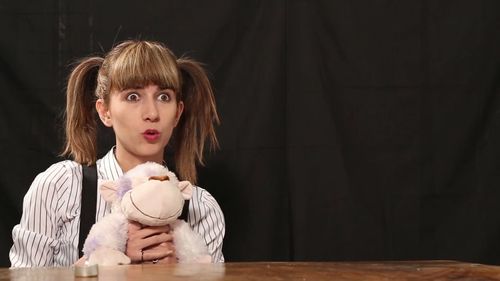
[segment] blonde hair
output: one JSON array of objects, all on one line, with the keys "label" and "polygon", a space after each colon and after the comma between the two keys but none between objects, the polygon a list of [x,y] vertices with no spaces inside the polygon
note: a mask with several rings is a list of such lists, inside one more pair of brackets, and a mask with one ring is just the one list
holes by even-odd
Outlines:
[{"label": "blonde hair", "polygon": [[109,96],[111,91],[142,87],[152,84],[165,89],[171,89],[176,93],[177,101],[184,102],[184,111],[170,141],[175,149],[174,155],[176,167],[180,177],[195,183],[197,178],[196,163],[203,165],[203,154],[205,142],[208,138],[211,149],[217,148],[218,144],[215,132],[215,125],[219,123],[213,91],[205,71],[199,63],[188,58],[177,59],[169,49],[160,43],[148,41],[125,41],[113,48],[104,58],[98,57],[89,57],[80,61],[70,74],[67,87],[66,122],[66,141],[63,155],[70,156],[76,161],[82,164],[91,165],[96,162],[97,154],[96,136],[97,130],[95,103],[98,98],[103,99],[105,103],[109,104]]}]

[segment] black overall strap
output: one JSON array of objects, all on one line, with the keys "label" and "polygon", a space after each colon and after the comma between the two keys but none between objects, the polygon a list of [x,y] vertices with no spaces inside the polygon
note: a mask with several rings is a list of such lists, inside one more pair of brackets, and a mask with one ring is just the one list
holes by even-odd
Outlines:
[{"label": "black overall strap", "polygon": [[97,172],[95,164],[90,166],[82,165],[82,174],[83,178],[82,183],[80,219],[79,241],[78,245],[79,253],[82,253],[83,245],[92,225],[95,223],[96,208],[97,196]]},{"label": "black overall strap", "polygon": [[187,222],[188,215],[189,209],[189,201],[191,200],[185,200],[182,212],[180,217],[178,218],[181,220],[183,220]]}]

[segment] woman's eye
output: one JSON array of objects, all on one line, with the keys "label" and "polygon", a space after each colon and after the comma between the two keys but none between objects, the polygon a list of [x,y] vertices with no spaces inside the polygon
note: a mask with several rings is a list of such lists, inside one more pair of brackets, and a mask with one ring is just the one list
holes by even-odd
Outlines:
[{"label": "woman's eye", "polygon": [[138,101],[139,99],[139,95],[137,93],[133,92],[134,93],[129,93],[126,97],[127,101]]},{"label": "woman's eye", "polygon": [[170,101],[170,97],[167,93],[163,93],[159,95],[158,98],[159,101],[166,102]]}]

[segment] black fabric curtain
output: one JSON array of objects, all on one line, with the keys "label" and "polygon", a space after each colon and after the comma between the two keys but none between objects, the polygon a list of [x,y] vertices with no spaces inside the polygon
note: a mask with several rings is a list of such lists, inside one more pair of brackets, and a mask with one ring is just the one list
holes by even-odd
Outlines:
[{"label": "black fabric curtain", "polygon": [[[206,167],[200,167],[200,184],[217,198],[225,214],[227,227],[224,251],[227,261],[260,260],[364,260],[447,259],[500,264],[500,2],[493,0],[405,1],[297,0],[251,1],[106,1],[1,1],[0,8],[0,92],[0,178],[2,218],[0,225],[0,266],[8,266],[8,252],[11,246],[11,229],[20,219],[23,197],[34,177],[60,158],[65,83],[72,63],[80,57],[106,52],[117,42],[131,38],[163,41],[178,55],[184,54],[205,63],[213,82],[222,123],[218,130],[221,149],[207,155]],[[105,153],[114,142],[112,133],[102,130],[100,137],[100,154]]]}]

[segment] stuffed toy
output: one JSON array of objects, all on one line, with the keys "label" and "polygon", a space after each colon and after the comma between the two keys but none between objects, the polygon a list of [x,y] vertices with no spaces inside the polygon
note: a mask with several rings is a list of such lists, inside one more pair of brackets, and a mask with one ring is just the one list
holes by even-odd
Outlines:
[{"label": "stuffed toy", "polygon": [[177,257],[179,262],[183,263],[194,262],[211,262],[211,258],[208,252],[207,247],[202,238],[190,228],[186,222],[178,219],[182,212],[184,200],[191,198],[193,186],[187,181],[179,182],[176,176],[165,167],[156,163],[148,162],[139,165],[130,170],[116,181],[99,181],[99,192],[106,201],[111,203],[111,213],[92,226],[84,244],[83,251],[88,264],[108,265],[129,264],[131,259],[124,254],[126,248],[128,225],[129,220],[138,222],[146,226],[153,226],[170,225]]}]

